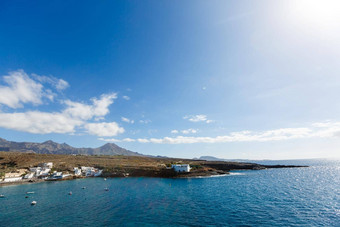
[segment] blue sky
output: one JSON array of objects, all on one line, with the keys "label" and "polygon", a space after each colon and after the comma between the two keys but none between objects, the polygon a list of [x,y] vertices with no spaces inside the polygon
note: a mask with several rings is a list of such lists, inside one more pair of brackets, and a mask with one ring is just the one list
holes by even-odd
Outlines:
[{"label": "blue sky", "polygon": [[43,142],[50,139],[79,147],[97,147],[111,141],[125,148],[145,154],[192,158],[204,155],[211,155],[223,158],[280,159],[330,157],[340,157],[340,63],[340,20],[339,16],[340,4],[336,1],[300,1],[69,1],[0,1],[0,137],[10,140]]}]

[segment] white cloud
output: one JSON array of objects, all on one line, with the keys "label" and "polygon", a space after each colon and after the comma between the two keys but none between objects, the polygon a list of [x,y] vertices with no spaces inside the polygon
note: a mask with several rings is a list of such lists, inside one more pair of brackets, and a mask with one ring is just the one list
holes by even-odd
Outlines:
[{"label": "white cloud", "polygon": [[99,138],[97,139],[102,141],[109,142],[120,142],[122,141],[114,138],[107,139],[109,138]]},{"label": "white cloud", "polygon": [[59,91],[61,91],[69,87],[69,86],[68,82],[62,79],[59,79],[55,77],[51,76],[41,76],[34,74],[32,74],[32,77],[38,81],[42,83],[47,83],[51,85]]},{"label": "white cloud", "polygon": [[207,119],[207,116],[202,114],[198,114],[200,115],[187,115],[182,118],[185,119],[186,119],[192,122],[203,122],[210,123],[214,121]]},{"label": "white cloud", "polygon": [[146,124],[151,123],[151,120],[140,120],[139,122],[142,124]]},{"label": "white cloud", "polygon": [[175,137],[153,138],[148,139],[144,138],[134,140],[143,143],[170,144],[182,144],[205,143],[216,143],[239,142],[259,142],[276,141],[280,141],[294,139],[322,138],[338,137],[340,133],[340,122],[325,122],[321,123],[315,123],[308,127],[296,128],[284,128],[259,132],[247,131],[233,132],[228,135],[224,135],[215,137],[193,137],[179,136]]},{"label": "white cloud", "polygon": [[117,126],[119,125],[115,122],[106,123],[108,122],[103,122],[101,123],[89,123],[84,125],[84,128],[88,130],[86,131],[90,134],[104,137],[115,136],[121,133],[124,133],[124,128]]},{"label": "white cloud", "polygon": [[171,132],[172,134],[176,134],[180,132],[177,130],[172,130]]},{"label": "white cloud", "polygon": [[193,129],[189,128],[191,129],[182,130],[181,132],[184,134],[188,134],[192,133],[193,134],[197,133],[198,130],[197,129]]},{"label": "white cloud", "polygon": [[129,138],[125,138],[121,140],[113,138],[98,138],[98,140],[109,142],[134,142],[137,140]]},{"label": "white cloud", "polygon": [[127,118],[123,117],[121,117],[121,119],[124,123],[125,122],[133,124],[134,122],[134,120],[131,120]]},{"label": "white cloud", "polygon": [[121,141],[126,142],[134,142],[135,140],[136,139],[126,138]]},{"label": "white cloud", "polygon": [[99,119],[109,113],[109,109],[107,108],[115,101],[113,100],[117,98],[117,93],[113,93],[109,94],[105,94],[101,95],[100,99],[94,98],[91,99],[92,103],[92,105],[85,104],[83,103],[75,102],[68,100],[64,101],[64,102],[68,107],[63,111],[67,114],[71,115],[72,117],[79,118],[84,120],[88,120],[94,117],[98,117],[96,118]]},{"label": "white cloud", "polygon": [[137,139],[138,142],[143,143],[148,143],[150,141],[146,139]]},{"label": "white cloud", "polygon": [[51,133],[71,133],[75,132],[75,127],[83,125],[83,121],[79,119],[73,118],[63,113],[49,113],[45,112],[33,111],[34,112],[16,113],[0,113],[0,127],[20,131],[32,133],[44,134]]},{"label": "white cloud", "polygon": [[[74,134],[77,129],[86,129],[88,133],[100,136],[114,136],[125,131],[123,128],[119,127],[117,123],[111,122],[91,123],[90,120],[96,120],[94,121],[104,120],[104,118],[109,112],[109,107],[117,97],[116,93],[102,94],[99,98],[92,98],[90,104],[65,100],[60,102],[66,106],[63,110],[55,112],[49,112],[33,111],[8,113],[0,112],[0,127],[26,132],[43,134],[52,133],[65,133]],[[0,104],[7,105],[8,107],[15,108],[23,107],[23,104],[28,103],[36,105],[43,103],[43,97],[52,101],[56,95],[50,88],[44,88],[43,84],[49,84],[58,91],[65,89],[70,85],[64,80],[49,76],[40,76],[33,73],[30,78],[23,70],[16,70],[3,77],[6,86],[0,86]]]},{"label": "white cloud", "polygon": [[126,100],[130,100],[130,97],[128,96],[123,96],[122,98]]},{"label": "white cloud", "polygon": [[[24,104],[29,104],[38,105],[43,104],[43,98],[47,98],[52,102],[57,95],[57,94],[51,90],[52,88],[58,92],[65,89],[70,85],[64,80],[60,79],[50,76],[41,76],[34,74],[30,76],[22,70],[18,70],[7,73],[9,74],[2,77],[5,83],[5,85],[0,85],[0,103],[7,106],[11,108],[22,108]],[[44,87],[43,83],[44,84],[50,84],[52,87]]]},{"label": "white cloud", "polygon": [[16,70],[18,71],[9,72],[9,75],[3,76],[3,79],[8,86],[0,86],[0,103],[12,108],[16,108],[23,107],[23,103],[31,103],[35,105],[42,104],[43,90],[43,85],[34,81],[22,70]]},{"label": "white cloud", "polygon": [[108,107],[113,101],[114,95],[111,94],[107,95],[102,95],[100,99],[91,99],[93,104],[91,105],[69,101],[65,101],[66,107],[62,112],[47,112],[33,111],[17,113],[0,113],[0,127],[20,131],[39,134],[58,133],[74,133],[77,128],[85,128],[89,134],[101,136],[114,136],[125,131],[123,128],[119,127],[117,123],[113,122],[108,123],[104,122],[100,123],[89,123],[88,121],[94,118],[98,120],[97,118],[102,118],[109,113]]}]

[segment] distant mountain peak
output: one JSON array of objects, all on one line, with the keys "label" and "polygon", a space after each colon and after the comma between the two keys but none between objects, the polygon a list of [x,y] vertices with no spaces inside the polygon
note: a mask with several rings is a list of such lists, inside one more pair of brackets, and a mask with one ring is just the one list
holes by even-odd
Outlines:
[{"label": "distant mountain peak", "polygon": [[43,144],[55,144],[57,143],[51,140],[46,140],[48,141],[43,142]]},{"label": "distant mountain peak", "polygon": [[107,143],[100,147],[96,148],[76,148],[69,145],[65,143],[60,144],[51,140],[48,140],[42,143],[18,142],[7,141],[7,140],[0,138],[0,147],[9,147],[10,151],[25,152],[33,152],[41,154],[73,154],[96,155],[115,155],[138,156],[144,156],[136,152],[133,152],[126,149],[122,148],[117,145],[113,143]]}]

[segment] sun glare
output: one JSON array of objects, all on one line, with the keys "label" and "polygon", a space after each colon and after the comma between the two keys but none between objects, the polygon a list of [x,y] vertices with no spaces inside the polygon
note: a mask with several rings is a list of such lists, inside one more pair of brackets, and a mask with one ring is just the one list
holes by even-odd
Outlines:
[{"label": "sun glare", "polygon": [[302,22],[313,26],[317,26],[323,28],[334,28],[335,26],[339,26],[340,22],[340,0],[298,0],[293,2],[293,6],[294,10],[302,21]]}]

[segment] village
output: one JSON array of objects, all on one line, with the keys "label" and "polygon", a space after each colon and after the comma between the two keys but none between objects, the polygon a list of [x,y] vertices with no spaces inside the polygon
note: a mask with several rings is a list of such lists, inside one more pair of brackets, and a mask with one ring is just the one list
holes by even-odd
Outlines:
[{"label": "village", "polygon": [[102,175],[103,170],[98,169],[98,168],[82,166],[80,167],[74,167],[74,170],[70,172],[59,172],[53,169],[53,162],[48,162],[46,163],[42,163],[38,164],[38,166],[27,169],[20,169],[13,171],[9,173],[5,173],[3,179],[0,179],[0,183],[21,182],[33,182],[38,180],[53,181],[66,179],[70,179],[79,177],[98,177]]},{"label": "village", "polygon": [[[59,172],[53,169],[53,162],[47,162],[45,163],[41,163],[37,166],[26,169],[18,169],[5,174],[0,180],[0,184],[3,183],[17,183],[24,182],[47,181],[53,181],[71,179],[77,178],[94,177],[98,177],[102,176],[103,170],[93,167],[88,167],[84,166],[78,167],[74,167],[73,171],[69,171]],[[178,173],[186,173],[190,172],[191,168],[189,164],[173,164],[165,169],[172,169]],[[129,176],[128,173],[123,176]]]}]

